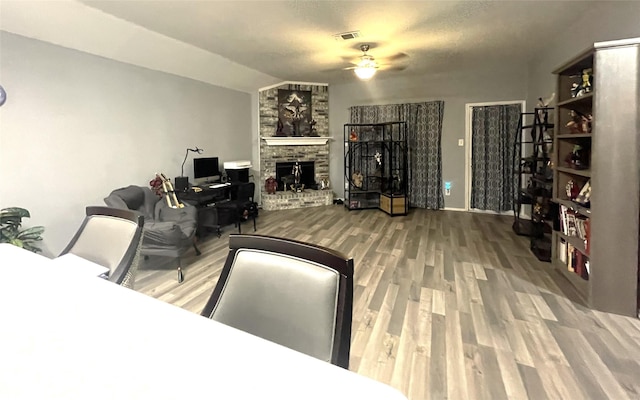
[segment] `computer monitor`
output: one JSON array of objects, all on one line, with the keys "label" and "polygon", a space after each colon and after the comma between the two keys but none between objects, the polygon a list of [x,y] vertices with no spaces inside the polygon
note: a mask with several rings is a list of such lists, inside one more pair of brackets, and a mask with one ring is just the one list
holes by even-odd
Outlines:
[{"label": "computer monitor", "polygon": [[207,157],[203,158],[193,158],[194,174],[194,179],[217,180],[220,175],[218,157]]}]

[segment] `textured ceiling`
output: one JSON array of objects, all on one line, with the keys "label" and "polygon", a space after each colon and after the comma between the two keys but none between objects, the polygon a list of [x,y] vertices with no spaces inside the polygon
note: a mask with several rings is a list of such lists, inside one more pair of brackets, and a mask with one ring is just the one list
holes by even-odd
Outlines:
[{"label": "textured ceiling", "polygon": [[[545,49],[546,41],[566,28],[587,9],[596,6],[598,2],[587,2],[589,7],[574,1],[552,2],[534,1],[222,1],[133,1],[82,1],[86,5],[161,34],[195,46],[282,80],[337,83],[355,79],[352,71],[342,69],[358,61],[360,43],[371,44],[370,54],[387,67],[380,70],[376,80],[386,76],[417,75],[456,70],[469,70],[504,65],[524,65],[537,50]],[[334,40],[333,34],[359,30],[362,36],[351,41]]]}]

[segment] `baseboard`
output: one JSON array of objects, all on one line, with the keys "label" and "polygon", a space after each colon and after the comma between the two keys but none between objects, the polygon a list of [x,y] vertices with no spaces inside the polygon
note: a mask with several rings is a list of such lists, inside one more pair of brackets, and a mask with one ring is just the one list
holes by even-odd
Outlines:
[{"label": "baseboard", "polygon": [[495,212],[496,211],[486,210],[474,209],[470,209],[469,212],[471,212],[483,214],[502,215],[503,216],[511,216],[513,215],[513,211]]},{"label": "baseboard", "polygon": [[448,211],[459,211],[464,212],[469,211],[463,208],[461,208],[445,207],[441,210]]}]

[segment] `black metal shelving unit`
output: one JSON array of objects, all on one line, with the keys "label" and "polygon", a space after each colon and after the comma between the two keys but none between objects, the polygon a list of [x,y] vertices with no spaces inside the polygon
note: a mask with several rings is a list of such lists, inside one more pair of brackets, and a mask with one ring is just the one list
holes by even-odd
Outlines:
[{"label": "black metal shelving unit", "polygon": [[344,124],[345,161],[345,206],[351,210],[362,209],[378,208],[386,212],[390,215],[406,215],[409,207],[408,194],[408,162],[407,129],[405,121],[371,124]]},{"label": "black metal shelving unit", "polygon": [[[552,196],[553,172],[551,168],[551,153],[553,141],[553,123],[549,121],[549,112],[554,109],[550,107],[540,107],[531,112],[521,112],[514,147],[514,172],[516,176],[516,190],[514,202],[514,216],[513,229],[516,234],[530,237],[530,249],[539,260],[549,262],[551,258],[551,235],[553,228],[553,222],[557,214],[557,205],[551,202]],[[529,125],[526,120],[532,121]]]}]

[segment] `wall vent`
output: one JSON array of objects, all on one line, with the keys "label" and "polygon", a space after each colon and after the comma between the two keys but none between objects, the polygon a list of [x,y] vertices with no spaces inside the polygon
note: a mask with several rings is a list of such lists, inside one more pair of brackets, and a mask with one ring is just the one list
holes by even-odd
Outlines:
[{"label": "wall vent", "polygon": [[337,40],[349,40],[357,38],[361,36],[360,32],[358,31],[354,31],[350,32],[346,32],[333,35],[334,39]]}]

